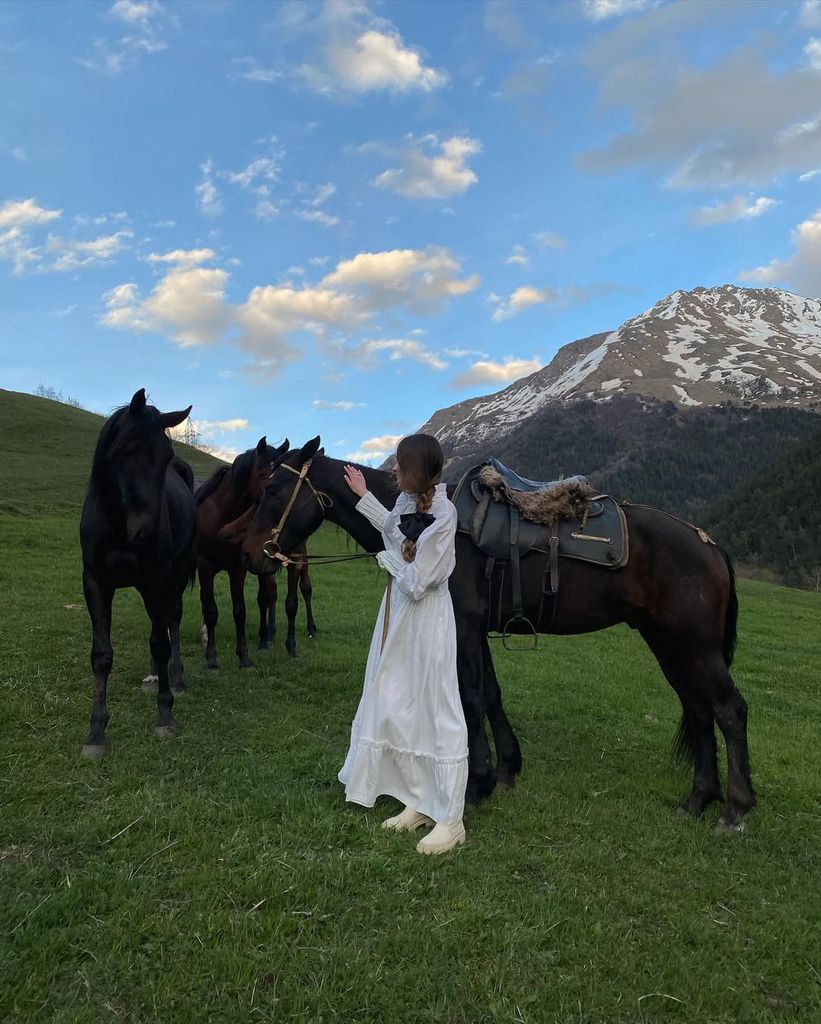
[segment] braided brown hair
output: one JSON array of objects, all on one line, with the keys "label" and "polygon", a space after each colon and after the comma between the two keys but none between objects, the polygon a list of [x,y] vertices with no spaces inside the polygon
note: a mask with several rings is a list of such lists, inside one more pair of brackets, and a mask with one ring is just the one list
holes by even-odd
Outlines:
[{"label": "braided brown hair", "polygon": [[[396,454],[398,480],[402,490],[416,495],[416,511],[424,513],[431,508],[436,484],[440,481],[444,462],[444,455],[438,440],[432,436],[421,432],[403,438],[399,443]],[[403,556],[408,563],[414,561],[416,550],[416,543],[406,538],[402,546]]]}]

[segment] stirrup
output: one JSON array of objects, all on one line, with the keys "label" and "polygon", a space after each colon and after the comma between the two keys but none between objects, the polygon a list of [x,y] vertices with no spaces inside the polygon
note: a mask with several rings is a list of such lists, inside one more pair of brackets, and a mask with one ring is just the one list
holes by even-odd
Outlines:
[{"label": "stirrup", "polygon": [[[538,645],[538,633],[530,620],[525,615],[519,615],[509,618],[503,628],[500,636],[505,650],[515,652],[529,651],[537,649]],[[532,639],[532,643],[509,645],[508,640],[514,635],[509,630],[509,626],[515,622],[521,622],[526,624],[530,631],[530,635]]]}]

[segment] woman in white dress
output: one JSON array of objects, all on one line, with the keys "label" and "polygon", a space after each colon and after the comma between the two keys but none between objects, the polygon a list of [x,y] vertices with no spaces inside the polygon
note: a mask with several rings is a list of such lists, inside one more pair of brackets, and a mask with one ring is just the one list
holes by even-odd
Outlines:
[{"label": "woman in white dress", "polygon": [[360,499],[356,507],[382,534],[386,548],[376,559],[391,576],[380,610],[369,651],[363,693],[352,727],[350,748],[340,775],[348,801],[372,808],[378,795],[391,795],[406,805],[403,812],[384,821],[383,828],[412,832],[423,826],[435,826],[415,847],[421,853],[439,854],[464,843],[463,808],[468,769],[467,732],[459,694],[456,663],[456,627],[447,581],[455,566],[456,509],[447,497],[445,484],[439,482],[444,460],[439,442],[430,435],[418,434],[404,438],[396,448],[397,476],[401,492],[391,512],[368,491],[362,473],[354,466],[346,466],[346,482]]}]

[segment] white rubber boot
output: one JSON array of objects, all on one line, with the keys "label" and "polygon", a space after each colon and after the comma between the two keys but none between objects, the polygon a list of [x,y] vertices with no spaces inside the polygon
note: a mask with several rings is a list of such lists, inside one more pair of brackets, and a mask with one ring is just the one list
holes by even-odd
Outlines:
[{"label": "white rubber boot", "polygon": [[385,820],[382,824],[382,828],[393,830],[398,832],[405,831],[414,831],[423,826],[430,826],[434,825],[434,821],[429,817],[411,808],[406,806],[401,813]]},{"label": "white rubber boot", "polygon": [[463,823],[460,821],[452,823],[437,823],[432,831],[419,842],[416,847],[417,852],[424,854],[440,854],[448,851],[460,845],[464,844],[466,836]]}]

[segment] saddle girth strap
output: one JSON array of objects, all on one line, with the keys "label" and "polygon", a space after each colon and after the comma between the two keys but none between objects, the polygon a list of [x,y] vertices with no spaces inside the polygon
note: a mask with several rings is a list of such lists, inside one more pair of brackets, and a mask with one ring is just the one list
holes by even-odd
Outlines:
[{"label": "saddle girth strap", "polygon": [[512,619],[518,621],[523,618],[523,607],[521,585],[521,573],[519,551],[519,510],[511,504],[509,508],[510,518],[510,558],[511,580]]}]

